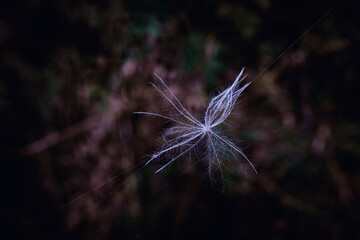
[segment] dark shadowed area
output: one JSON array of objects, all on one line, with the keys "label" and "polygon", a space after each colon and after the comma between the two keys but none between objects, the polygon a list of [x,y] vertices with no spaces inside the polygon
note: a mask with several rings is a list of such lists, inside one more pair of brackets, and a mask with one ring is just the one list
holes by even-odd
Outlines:
[{"label": "dark shadowed area", "polygon": [[[359,221],[360,212],[360,22],[356,1],[342,1],[327,15],[262,74],[257,76],[330,9],[337,1],[275,1],[267,0],[223,1],[215,0],[151,1],[147,0],[65,1],[30,0],[26,1],[4,1],[0,5],[0,106],[1,212],[3,236],[9,233],[12,239],[294,239],[360,239]],[[202,119],[210,98],[231,84],[244,66],[247,77],[245,82],[254,81],[240,98],[236,107],[222,128],[257,168],[257,175],[244,158],[239,157],[233,167],[209,176],[204,149],[199,148],[177,160],[159,173],[153,173],[172,158],[165,155],[145,166],[150,155],[161,147],[164,130],[174,124],[164,119],[133,114],[138,111],[149,111],[167,115],[171,106],[148,82],[159,83],[153,73],[160,75],[193,116]]]}]

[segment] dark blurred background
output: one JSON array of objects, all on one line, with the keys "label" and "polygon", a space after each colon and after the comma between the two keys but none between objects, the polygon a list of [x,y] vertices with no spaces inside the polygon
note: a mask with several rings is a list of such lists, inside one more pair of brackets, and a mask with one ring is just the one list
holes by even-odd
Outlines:
[{"label": "dark blurred background", "polygon": [[145,158],[162,145],[161,135],[169,123],[160,119],[132,115],[136,111],[156,111],[161,113],[170,107],[147,82],[156,82],[153,72],[161,76],[189,110],[200,119],[211,96],[232,83],[243,66],[250,81],[254,78],[336,3],[336,1],[273,1],[267,0],[229,1],[151,1],[147,0],[129,1],[54,1],[32,0],[27,1],[3,1],[0,5],[0,98],[1,200],[2,235],[10,233],[13,239],[286,239],[359,239],[360,139],[359,77],[360,23],[356,2],[343,1],[250,86],[229,119],[228,131],[260,172],[256,175],[243,159],[239,159],[239,167],[225,171],[225,179],[210,178],[195,154],[182,158],[160,173],[154,173],[162,164],[154,162],[143,168]]}]

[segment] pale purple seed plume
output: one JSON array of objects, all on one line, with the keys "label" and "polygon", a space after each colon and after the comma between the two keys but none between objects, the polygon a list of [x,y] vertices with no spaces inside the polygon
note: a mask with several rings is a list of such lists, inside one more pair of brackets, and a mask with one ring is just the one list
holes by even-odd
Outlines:
[{"label": "pale purple seed plume", "polygon": [[136,114],[144,114],[163,118],[171,121],[177,125],[167,129],[163,135],[164,144],[161,149],[153,154],[146,164],[164,155],[171,156],[171,160],[156,171],[156,173],[162,170],[177,159],[193,150],[202,143],[205,143],[207,154],[209,174],[211,175],[211,170],[215,165],[222,173],[222,161],[221,157],[224,153],[224,149],[230,151],[232,156],[236,158],[236,155],[239,154],[247,160],[256,173],[256,169],[243,152],[243,151],[219,132],[214,129],[224,122],[233,110],[237,100],[241,94],[250,83],[245,84],[240,89],[240,84],[246,76],[242,76],[244,67],[232,85],[211,99],[206,111],[203,122],[198,120],[188,112],[178,99],[161,78],[155,74],[160,82],[166,90],[162,91],[159,87],[151,83],[156,90],[170,103],[179,116],[176,118],[155,113],[147,112],[136,112]]}]

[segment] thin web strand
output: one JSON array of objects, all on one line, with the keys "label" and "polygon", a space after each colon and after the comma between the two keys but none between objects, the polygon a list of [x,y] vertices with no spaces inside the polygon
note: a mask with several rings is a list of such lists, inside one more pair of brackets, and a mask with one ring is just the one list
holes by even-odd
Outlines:
[{"label": "thin web strand", "polygon": [[313,24],[297,39],[288,47],[277,57],[262,71],[251,81],[251,83],[255,81],[258,78],[265,72],[274,64],[289,50],[299,41],[303,38],[316,26],[328,15],[341,3],[341,0],[340,0],[324,14]]}]

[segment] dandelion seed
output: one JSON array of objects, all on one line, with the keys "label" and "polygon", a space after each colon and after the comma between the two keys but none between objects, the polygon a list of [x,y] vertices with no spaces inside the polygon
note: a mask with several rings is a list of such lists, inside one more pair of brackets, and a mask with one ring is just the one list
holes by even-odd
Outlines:
[{"label": "dandelion seed", "polygon": [[153,154],[146,164],[165,155],[170,156],[172,159],[156,171],[156,173],[162,170],[179,158],[195,149],[201,145],[205,145],[208,164],[208,168],[210,176],[213,168],[219,169],[222,173],[224,165],[221,158],[225,153],[229,153],[233,158],[237,158],[238,155],[242,156],[251,166],[256,173],[256,169],[240,148],[238,147],[226,137],[216,128],[225,121],[232,111],[235,105],[237,100],[243,91],[248,87],[250,83],[245,84],[240,89],[240,84],[246,76],[242,77],[244,69],[243,68],[232,85],[211,99],[206,111],[203,122],[200,121],[188,112],[175,95],[159,76],[155,74],[163,87],[166,87],[164,92],[156,85],[151,83],[156,90],[170,103],[179,116],[177,118],[149,112],[135,112],[135,114],[143,114],[163,118],[174,122],[176,125],[167,129],[163,135],[164,144],[161,149]]}]

